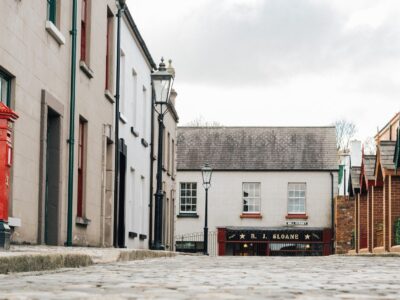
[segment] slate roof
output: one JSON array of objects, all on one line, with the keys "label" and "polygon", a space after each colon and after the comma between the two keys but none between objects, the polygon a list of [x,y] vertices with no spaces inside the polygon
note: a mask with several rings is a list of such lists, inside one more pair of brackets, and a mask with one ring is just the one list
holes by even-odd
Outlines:
[{"label": "slate roof", "polygon": [[360,190],[360,181],[361,171],[361,167],[351,167],[350,172],[350,178],[349,191],[351,195],[355,195],[354,194],[356,190]]},{"label": "slate roof", "polygon": [[382,167],[386,169],[393,170],[395,169],[394,157],[396,145],[396,141],[381,141],[379,147],[380,155],[380,159]]},{"label": "slate roof", "polygon": [[206,162],[215,170],[338,170],[338,159],[336,145],[336,135],[334,127],[178,127],[177,150],[177,170],[199,170]]},{"label": "slate roof", "polygon": [[365,155],[363,161],[364,159],[364,165],[365,173],[364,173],[367,180],[374,180],[375,170],[376,156],[374,155]]}]

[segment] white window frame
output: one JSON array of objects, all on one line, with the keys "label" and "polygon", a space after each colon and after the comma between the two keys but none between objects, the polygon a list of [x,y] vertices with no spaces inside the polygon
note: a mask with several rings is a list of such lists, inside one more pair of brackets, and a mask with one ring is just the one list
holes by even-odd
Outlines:
[{"label": "white window frame", "polygon": [[[243,214],[260,214],[261,212],[261,183],[259,182],[243,182],[242,185],[242,208]],[[250,191],[248,196],[245,196],[245,186],[247,186],[247,190]],[[247,205],[247,212],[245,209],[245,205]],[[257,194],[257,190],[258,188],[258,192]],[[257,209],[258,206],[258,211]]]},{"label": "white window frame", "polygon": [[[197,182],[180,182],[179,186],[180,190],[180,195],[179,193],[180,198],[179,209],[180,214],[193,214],[197,213],[197,204],[198,192],[197,188],[198,186]],[[186,210],[186,206],[187,208],[188,206],[192,207],[192,210]],[[185,210],[182,210],[182,209],[183,204],[185,208]],[[190,195],[187,195],[187,192],[190,192]],[[190,188],[187,187],[187,185],[190,185]],[[185,185],[185,187],[183,190],[183,185]],[[193,185],[195,185],[195,188],[193,188]],[[185,192],[185,195],[183,195],[183,192]],[[193,192],[195,192],[195,195],[193,195]],[[190,200],[190,203],[188,203],[188,200]],[[193,209],[194,206],[194,211]]]},{"label": "white window frame", "polygon": [[[287,211],[288,215],[295,214],[306,214],[306,209],[307,209],[306,205],[307,203],[307,183],[305,182],[289,182],[288,185],[288,190],[287,195],[288,199],[287,206]],[[290,202],[293,201],[298,201],[302,200],[302,198],[304,202],[302,206],[305,209],[301,209],[301,204],[299,201],[296,206],[298,207],[297,209],[293,209],[294,205]],[[301,195],[302,192],[304,192],[304,196]],[[290,187],[294,187],[294,189],[292,188]],[[293,193],[295,194],[291,194],[291,192]],[[301,188],[304,187],[304,189]]]}]

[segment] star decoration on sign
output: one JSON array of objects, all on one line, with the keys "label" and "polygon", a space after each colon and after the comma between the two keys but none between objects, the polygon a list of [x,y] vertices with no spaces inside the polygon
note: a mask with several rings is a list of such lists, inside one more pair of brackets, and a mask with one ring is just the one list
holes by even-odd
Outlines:
[{"label": "star decoration on sign", "polygon": [[243,234],[240,234],[240,239],[245,239],[245,234],[241,233]]},{"label": "star decoration on sign", "polygon": [[308,234],[305,235],[305,240],[310,240],[310,235]]}]

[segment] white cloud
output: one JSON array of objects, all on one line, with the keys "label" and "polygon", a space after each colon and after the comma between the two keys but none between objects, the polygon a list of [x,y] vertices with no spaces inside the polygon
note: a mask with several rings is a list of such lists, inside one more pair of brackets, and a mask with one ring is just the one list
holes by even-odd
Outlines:
[{"label": "white cloud", "polygon": [[193,1],[176,0],[127,0],[131,11],[156,61],[162,55],[173,58],[177,74],[176,87],[178,91],[178,109],[183,124],[201,115],[208,120],[214,120],[229,125],[314,125],[329,124],[338,118],[345,117],[356,122],[360,130],[360,138],[375,134],[377,125],[383,126],[400,108],[398,97],[400,93],[400,2],[396,0],[225,0],[218,1],[204,0]]}]

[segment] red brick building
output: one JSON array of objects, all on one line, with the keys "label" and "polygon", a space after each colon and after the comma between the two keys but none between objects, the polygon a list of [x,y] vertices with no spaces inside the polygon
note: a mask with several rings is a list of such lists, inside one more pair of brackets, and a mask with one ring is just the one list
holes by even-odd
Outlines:
[{"label": "red brick building", "polygon": [[359,175],[353,167],[349,185],[353,187],[352,192],[355,199],[355,229],[354,248],[356,252],[363,253],[400,252],[400,171],[395,167],[400,164],[400,140],[399,142],[400,130],[399,126],[400,118],[400,112],[377,134],[375,138],[377,146],[377,151],[376,155],[363,155],[361,168],[359,178],[360,179],[359,190],[357,189],[356,178]]}]

